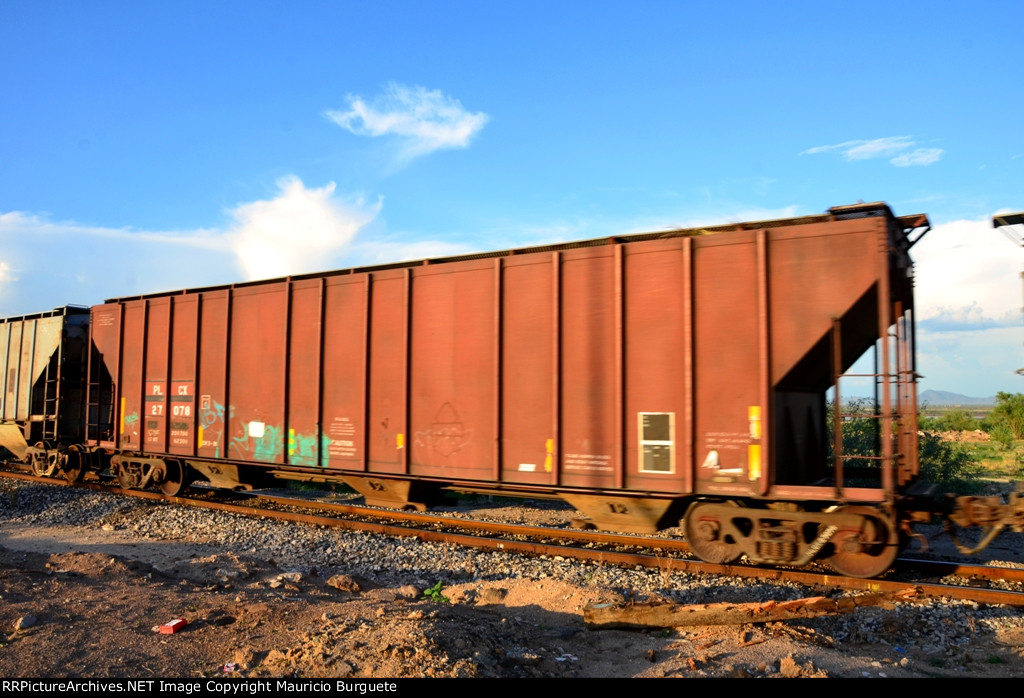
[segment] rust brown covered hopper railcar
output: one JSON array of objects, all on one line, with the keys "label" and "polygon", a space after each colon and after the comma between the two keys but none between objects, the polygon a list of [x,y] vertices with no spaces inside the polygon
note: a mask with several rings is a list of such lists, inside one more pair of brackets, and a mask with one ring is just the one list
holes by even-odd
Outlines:
[{"label": "rust brown covered hopper railcar", "polygon": [[[110,413],[90,421],[89,444],[119,451],[111,463],[122,484],[132,486],[158,485],[173,494],[196,472],[222,486],[253,486],[275,477],[343,479],[376,504],[422,506],[437,486],[557,494],[584,511],[601,527],[640,531],[676,523],[685,508],[687,534],[699,556],[802,565],[818,554],[829,555],[840,570],[865,575],[883,572],[895,556],[900,495],[917,476],[916,403],[913,357],[913,278],[909,248],[928,228],[926,216],[895,217],[884,203],[833,208],[825,215],[647,234],[110,300],[92,309],[92,339],[100,357],[89,380],[96,390],[113,389]],[[854,464],[841,454],[842,416],[828,427],[826,400],[857,358],[874,346],[877,357],[877,453]]]}]

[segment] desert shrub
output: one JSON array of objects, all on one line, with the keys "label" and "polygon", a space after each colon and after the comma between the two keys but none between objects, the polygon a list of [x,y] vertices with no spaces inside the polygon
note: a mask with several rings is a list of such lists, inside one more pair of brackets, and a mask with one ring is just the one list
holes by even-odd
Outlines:
[{"label": "desert shrub", "polygon": [[1024,439],[1024,394],[1018,393],[998,392],[997,397],[997,404],[983,422],[982,427],[991,437],[995,441],[1006,449],[1012,449],[1015,441]]},{"label": "desert shrub", "polygon": [[935,430],[942,431],[973,431],[981,428],[981,421],[976,418],[969,412],[963,409],[958,408],[951,411],[934,420],[934,424]]},{"label": "desert shrub", "polygon": [[[918,446],[921,479],[937,484],[944,491],[968,493],[979,489],[983,470],[972,450],[963,444],[948,442],[936,435],[933,431],[946,431],[951,429],[935,429],[932,424],[932,429],[920,429]],[[877,467],[878,461],[855,458],[859,455],[876,455],[880,450],[880,420],[875,416],[876,412],[873,402],[868,399],[848,402],[843,408],[844,420],[842,425],[843,449],[846,465],[853,467]],[[829,450],[830,463],[833,459],[832,450],[834,405],[830,403],[827,407]]]},{"label": "desert shrub", "polygon": [[969,493],[980,489],[983,469],[972,450],[963,444],[944,440],[934,434],[922,431],[919,435],[919,458],[921,479],[937,484],[943,490],[961,493]]}]

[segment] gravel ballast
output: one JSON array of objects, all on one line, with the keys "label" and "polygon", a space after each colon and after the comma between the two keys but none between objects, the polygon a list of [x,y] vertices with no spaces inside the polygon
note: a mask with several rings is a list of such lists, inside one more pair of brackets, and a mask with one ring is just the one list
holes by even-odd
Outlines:
[{"label": "gravel ballast", "polygon": [[[470,550],[450,545],[279,522],[196,508],[173,506],[63,487],[0,479],[0,545],[3,549],[0,620],[6,638],[0,651],[0,676],[173,675],[174,667],[203,675],[398,676],[1024,676],[1024,614],[1021,609],[948,601],[897,604],[894,609],[862,608],[850,614],[783,623],[694,628],[648,632],[586,630],[582,621],[582,607],[591,601],[663,600],[684,604],[784,601],[821,594],[800,586],[750,578],[720,578]],[[66,611],[76,606],[73,593],[97,597],[110,607],[91,621],[114,638],[107,644],[98,641],[94,659],[57,663],[71,630],[89,621]],[[193,599],[189,631],[172,640],[193,650],[178,654],[156,648],[146,662],[132,660],[129,637],[138,632],[142,647],[153,640],[150,626],[164,622],[183,592]],[[20,581],[18,568],[41,567],[42,580]],[[531,522],[530,507],[509,507],[509,518]],[[126,656],[110,657],[118,635],[124,637]],[[32,587],[59,582],[57,596]],[[30,628],[14,628],[25,615],[38,618]],[[551,511],[538,506],[536,518],[550,520]],[[425,598],[423,592],[441,582],[439,592]],[[500,517],[502,507],[491,507],[487,514]],[[115,618],[132,619],[118,629]]]}]

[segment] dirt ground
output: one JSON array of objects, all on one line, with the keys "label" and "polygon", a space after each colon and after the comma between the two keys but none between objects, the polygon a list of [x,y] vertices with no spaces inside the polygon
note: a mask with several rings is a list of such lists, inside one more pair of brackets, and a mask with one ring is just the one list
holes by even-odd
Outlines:
[{"label": "dirt ground", "polygon": [[[0,537],[0,677],[148,677],[273,676],[375,678],[434,677],[517,677],[978,676],[1024,676],[1024,630],[978,634],[955,666],[907,655],[870,633],[838,643],[821,624],[797,622],[647,631],[587,630],[581,611],[588,602],[622,601],[619,595],[595,586],[575,586],[550,579],[495,579],[442,588],[432,601],[411,585],[381,589],[364,578],[341,576],[332,578],[283,572],[276,565],[179,541],[138,541],[114,531],[5,526]],[[176,634],[160,634],[157,627],[182,617],[188,624]]]}]

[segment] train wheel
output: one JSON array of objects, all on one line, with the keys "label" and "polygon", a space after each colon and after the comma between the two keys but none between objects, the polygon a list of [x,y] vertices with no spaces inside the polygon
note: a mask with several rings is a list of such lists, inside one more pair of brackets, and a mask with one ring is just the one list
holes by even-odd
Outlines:
[{"label": "train wheel", "polygon": [[686,539],[692,551],[703,561],[715,564],[729,564],[739,559],[742,554],[739,544],[731,540],[724,532],[720,513],[715,511],[723,505],[699,503],[690,507],[686,514],[684,525]]},{"label": "train wheel", "polygon": [[116,471],[117,469],[116,475],[119,486],[123,489],[132,489],[135,485],[134,479],[131,474],[123,464],[117,466]]},{"label": "train wheel", "polygon": [[31,455],[31,466],[34,475],[41,477],[49,477],[53,475],[56,470],[55,464],[49,457],[50,445],[46,442],[37,442],[34,447],[37,451]]},{"label": "train wheel", "polygon": [[862,514],[860,528],[842,528],[835,533],[831,540],[834,547],[834,551],[828,562],[835,571],[846,576],[861,578],[872,578],[880,575],[891,567],[899,552],[898,538],[892,535],[891,527],[875,510],[869,509],[849,508],[840,511],[847,514],[854,513]]},{"label": "train wheel", "polygon": [[174,461],[166,461],[166,476],[163,482],[159,486],[162,493],[170,497],[175,497],[179,495],[187,488],[188,484],[181,465]]},{"label": "train wheel", "polygon": [[86,465],[84,455],[76,446],[70,446],[65,455],[66,458],[63,469],[63,474],[67,482],[72,483],[81,482],[84,477],[86,470]]}]

